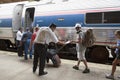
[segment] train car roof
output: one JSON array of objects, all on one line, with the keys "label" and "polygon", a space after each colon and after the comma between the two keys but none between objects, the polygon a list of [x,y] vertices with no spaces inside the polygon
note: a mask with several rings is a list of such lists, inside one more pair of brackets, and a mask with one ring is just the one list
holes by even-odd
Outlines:
[{"label": "train car roof", "polygon": [[40,1],[36,2],[37,1],[30,2],[27,4],[25,5],[28,6],[36,6],[45,5],[49,5],[53,6],[50,4],[56,5],[53,7],[57,6],[60,6],[61,8],[60,4],[61,5],[65,7],[69,6],[69,7],[73,8],[71,7],[82,9],[97,8],[103,8],[116,7],[120,7],[120,0],[44,0]]},{"label": "train car roof", "polygon": [[27,1],[20,1],[22,2],[18,2],[8,3],[0,4],[0,7],[4,6],[2,7],[6,6],[10,6],[18,4],[25,4],[30,2]]}]

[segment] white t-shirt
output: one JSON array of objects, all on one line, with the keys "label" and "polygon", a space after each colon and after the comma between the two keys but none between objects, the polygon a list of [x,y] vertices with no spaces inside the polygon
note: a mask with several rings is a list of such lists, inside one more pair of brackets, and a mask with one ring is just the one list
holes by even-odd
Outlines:
[{"label": "white t-shirt", "polygon": [[[76,49],[79,53],[80,49],[81,51],[84,46],[81,44],[83,43],[76,43]],[[77,34],[77,40],[82,39],[84,39],[84,32],[79,32],[81,33]]]},{"label": "white t-shirt", "polygon": [[20,31],[18,31],[16,35],[16,40],[21,41],[21,40],[23,33]]},{"label": "white t-shirt", "polygon": [[57,43],[58,41],[58,39],[54,32],[49,28],[43,27],[45,28],[40,28],[38,32],[37,33],[36,37],[34,41],[36,43],[49,44],[50,42],[54,42]]}]

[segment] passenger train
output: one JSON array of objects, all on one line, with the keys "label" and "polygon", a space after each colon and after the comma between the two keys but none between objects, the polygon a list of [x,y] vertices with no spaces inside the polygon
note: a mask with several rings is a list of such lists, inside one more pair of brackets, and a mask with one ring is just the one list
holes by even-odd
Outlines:
[{"label": "passenger train", "polygon": [[[27,27],[32,27],[34,28],[35,26],[44,27],[48,26],[52,23],[55,23],[57,26],[56,34],[60,40],[66,41],[69,40],[75,40],[76,36],[76,32],[74,28],[74,27],[76,23],[80,23],[82,27],[83,30],[85,30],[89,28],[93,29],[96,40],[95,44],[91,47],[87,48],[86,55],[88,59],[96,61],[107,61],[110,56],[112,57],[114,53],[114,50],[111,49],[107,46],[115,45],[116,42],[114,34],[115,30],[116,30],[120,29],[120,0],[73,0],[43,0],[39,1],[30,1],[32,2],[27,1],[11,3],[4,4],[0,4],[0,48],[2,49],[6,49],[10,47],[15,47],[15,41],[16,33],[20,27],[23,27],[24,29]],[[73,44],[68,44],[68,46],[66,45],[61,52],[62,54],[62,52],[65,54],[75,54],[75,45]]]}]

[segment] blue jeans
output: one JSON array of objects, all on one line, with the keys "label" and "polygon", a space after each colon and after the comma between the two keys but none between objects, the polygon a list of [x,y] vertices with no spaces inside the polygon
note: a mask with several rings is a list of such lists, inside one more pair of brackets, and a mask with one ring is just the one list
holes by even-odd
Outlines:
[{"label": "blue jeans", "polygon": [[27,41],[25,41],[24,47],[25,59],[28,59],[28,53],[31,60],[32,58],[32,50],[29,51],[28,49],[29,49],[31,39],[27,39]]}]

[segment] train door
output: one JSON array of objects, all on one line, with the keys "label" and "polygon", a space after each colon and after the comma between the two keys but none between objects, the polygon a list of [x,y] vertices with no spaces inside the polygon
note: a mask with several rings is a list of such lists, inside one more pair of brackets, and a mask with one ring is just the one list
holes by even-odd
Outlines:
[{"label": "train door", "polygon": [[27,8],[25,12],[24,21],[24,27],[26,30],[26,27],[33,27],[34,18],[35,8],[33,7],[29,8]]},{"label": "train door", "polygon": [[17,5],[16,5],[14,9],[13,14],[12,24],[13,32],[16,33],[19,28],[22,27],[22,15],[24,4],[19,4]]}]

